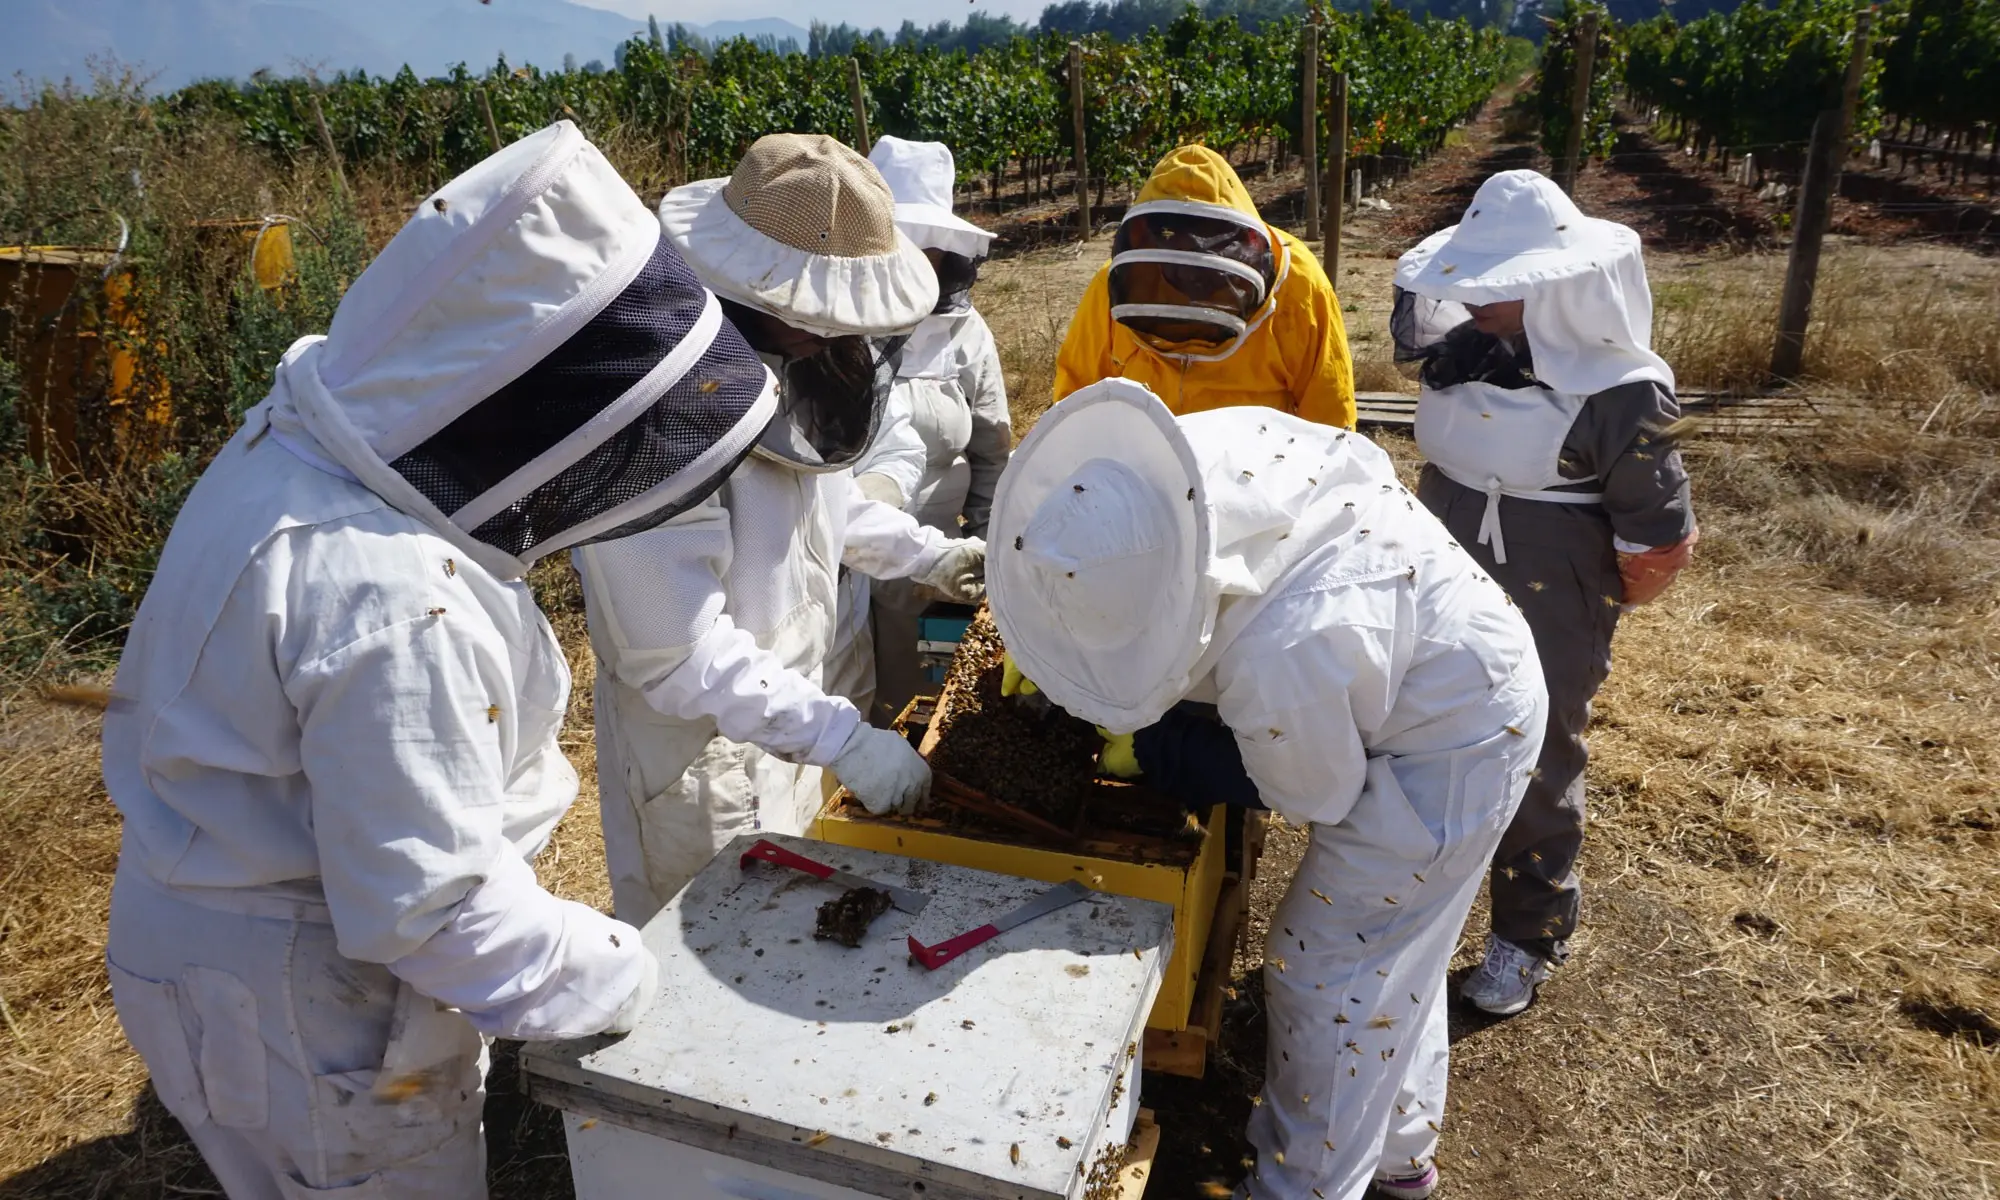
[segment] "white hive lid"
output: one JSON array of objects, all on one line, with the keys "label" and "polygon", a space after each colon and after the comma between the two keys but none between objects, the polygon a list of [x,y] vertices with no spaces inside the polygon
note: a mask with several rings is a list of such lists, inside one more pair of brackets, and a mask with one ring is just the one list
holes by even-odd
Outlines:
[{"label": "white hive lid", "polygon": [[1047,889],[1046,883],[803,839],[763,835],[789,850],[865,877],[926,892],[933,899],[917,918],[893,908],[875,920],[859,950],[812,939],[816,909],[843,889],[794,870],[737,860],[757,838],[746,834],[717,856],[643,931],[660,964],[661,992],[632,1035],[526,1047],[521,1064],[532,1096],[568,1111],[870,1194],[957,1198],[1056,1198],[1077,1194],[1171,953],[1173,910],[1164,904],[1101,893],[1002,934],[934,972],[909,961],[906,935],[930,945],[984,924]]}]

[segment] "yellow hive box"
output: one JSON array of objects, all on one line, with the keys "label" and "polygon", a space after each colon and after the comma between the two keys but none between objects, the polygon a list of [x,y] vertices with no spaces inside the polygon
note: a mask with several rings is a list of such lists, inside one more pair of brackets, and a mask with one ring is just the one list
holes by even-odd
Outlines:
[{"label": "yellow hive box", "polygon": [[[810,833],[822,841],[1055,883],[1076,879],[1097,890],[1170,904],[1175,915],[1173,952],[1147,1025],[1153,1030],[1172,1034],[1188,1029],[1220,892],[1231,869],[1226,849],[1226,805],[1212,808],[1199,836],[1171,840],[1086,826],[1071,844],[1060,848],[1019,844],[1002,835],[961,828],[927,816],[873,818],[841,789],[832,793]],[[928,758],[954,705],[953,686],[946,684],[920,748]],[[919,700],[906,710],[898,728],[926,701]],[[1112,790],[1123,786],[1106,781],[1101,785]]]}]

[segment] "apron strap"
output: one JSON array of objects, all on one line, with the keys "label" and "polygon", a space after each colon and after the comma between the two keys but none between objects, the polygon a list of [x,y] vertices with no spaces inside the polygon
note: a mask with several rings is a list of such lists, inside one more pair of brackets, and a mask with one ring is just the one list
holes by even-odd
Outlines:
[{"label": "apron strap", "polygon": [[[1601,503],[1604,494],[1600,492],[1582,492],[1507,488],[1498,477],[1491,477],[1483,484],[1466,479],[1440,464],[1432,463],[1447,477],[1467,488],[1483,492],[1487,498],[1476,543],[1491,546],[1496,564],[1507,563],[1500,511],[1500,498],[1504,496],[1531,501],[1576,505]],[[1578,483],[1595,482],[1598,476],[1593,475],[1574,481]]]}]

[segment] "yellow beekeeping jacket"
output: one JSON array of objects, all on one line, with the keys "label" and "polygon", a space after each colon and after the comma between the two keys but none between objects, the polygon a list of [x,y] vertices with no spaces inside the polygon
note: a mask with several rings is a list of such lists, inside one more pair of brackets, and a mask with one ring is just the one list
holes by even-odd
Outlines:
[{"label": "yellow beekeeping jacket", "polygon": [[[1236,405],[1259,405],[1284,410],[1317,422],[1352,428],[1356,417],[1352,369],[1342,316],[1334,289],[1313,254],[1298,239],[1266,225],[1279,258],[1280,281],[1233,351],[1215,361],[1202,361],[1152,347],[1111,317],[1108,289],[1109,262],[1096,273],[1073,316],[1058,359],[1054,393],[1056,401],[1079,388],[1108,377],[1126,377],[1148,386],[1177,415]],[[1206,147],[1187,145],[1165,157],[1137,196],[1137,202],[1174,199],[1225,205],[1258,218],[1250,194],[1226,160]]]}]

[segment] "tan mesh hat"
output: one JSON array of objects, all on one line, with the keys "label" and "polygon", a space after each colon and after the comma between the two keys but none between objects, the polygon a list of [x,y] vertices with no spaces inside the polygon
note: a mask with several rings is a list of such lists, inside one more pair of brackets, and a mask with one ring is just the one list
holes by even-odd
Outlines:
[{"label": "tan mesh hat", "polygon": [[893,196],[876,167],[850,148],[825,135],[775,134],[757,140],[728,179],[703,181],[670,191],[659,206],[663,228],[711,289],[814,333],[880,336],[907,331],[927,316],[936,303],[937,278],[919,248],[896,228]]}]

